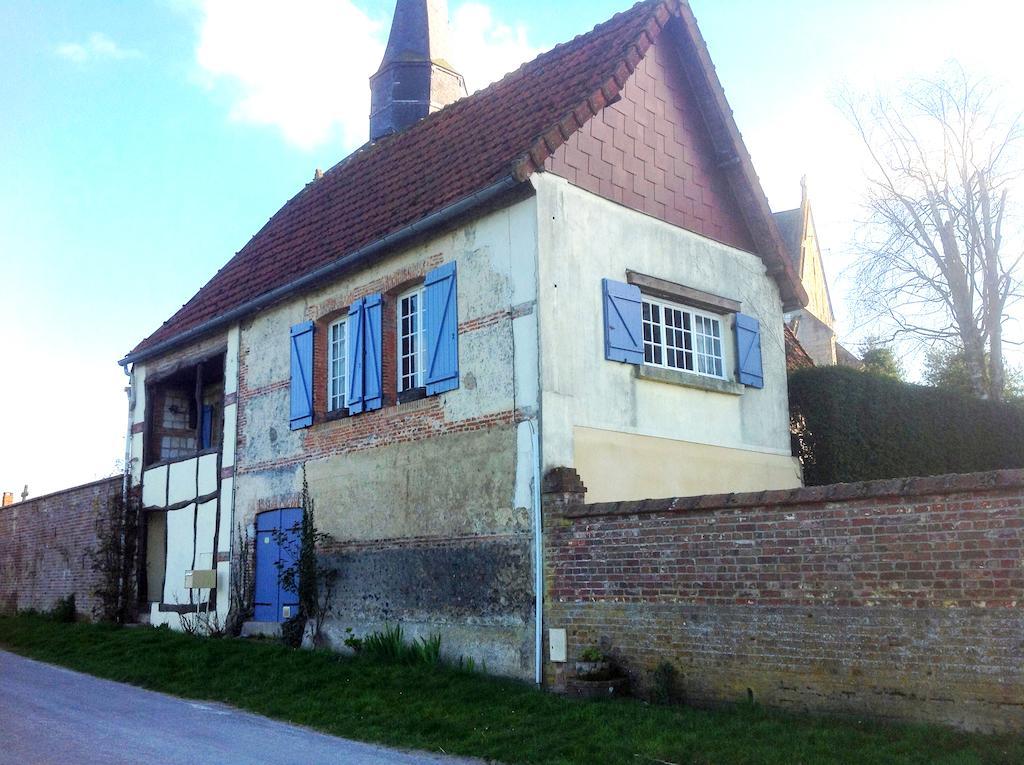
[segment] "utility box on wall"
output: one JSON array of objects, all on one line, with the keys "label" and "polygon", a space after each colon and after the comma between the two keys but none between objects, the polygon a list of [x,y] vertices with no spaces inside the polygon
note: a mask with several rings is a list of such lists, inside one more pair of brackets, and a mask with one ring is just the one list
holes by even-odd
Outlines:
[{"label": "utility box on wall", "polygon": [[201,569],[186,572],[184,585],[185,589],[214,589],[216,586],[216,570],[212,569]]}]

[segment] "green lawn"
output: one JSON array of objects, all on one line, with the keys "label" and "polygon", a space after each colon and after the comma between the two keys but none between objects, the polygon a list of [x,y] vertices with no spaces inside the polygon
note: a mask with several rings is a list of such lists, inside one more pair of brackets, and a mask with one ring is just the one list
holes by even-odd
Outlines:
[{"label": "green lawn", "polygon": [[778,763],[782,765],[801,763],[1024,763],[1024,744],[1020,737],[986,737],[921,726],[896,726],[794,717],[752,708],[718,711],[652,706],[634,700],[579,702],[540,692],[525,684],[447,669],[382,664],[323,652],[289,650],[273,642],[194,638],[156,628],[124,629],[92,624],[61,624],[38,617],[0,617],[0,645],[23,655],[111,679],[191,698],[213,700],[354,739],[425,750],[477,756],[507,763],[649,764],[654,763]]}]

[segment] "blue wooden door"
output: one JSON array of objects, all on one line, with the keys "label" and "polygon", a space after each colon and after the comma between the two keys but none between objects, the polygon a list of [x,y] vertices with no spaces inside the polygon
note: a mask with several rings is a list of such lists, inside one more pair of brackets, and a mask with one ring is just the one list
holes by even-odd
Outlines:
[{"label": "blue wooden door", "polygon": [[294,565],[298,554],[302,513],[297,507],[260,513],[256,518],[256,538],[254,612],[254,621],[279,622],[297,614],[298,608],[298,598],[297,593],[284,590],[280,582],[280,571]]}]

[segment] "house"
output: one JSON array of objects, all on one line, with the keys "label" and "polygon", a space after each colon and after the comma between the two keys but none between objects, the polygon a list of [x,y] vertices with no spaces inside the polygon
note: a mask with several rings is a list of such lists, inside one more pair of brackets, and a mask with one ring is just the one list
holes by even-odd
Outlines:
[{"label": "house", "polygon": [[808,297],[807,305],[785,313],[785,321],[797,340],[816,365],[827,366],[840,364],[859,368],[861,364],[857,357],[838,342],[835,330],[835,319],[821,250],[809,199],[806,176],[801,181],[801,205],[797,208],[776,213],[774,217],[790,258]]},{"label": "house", "polygon": [[541,614],[540,476],[556,465],[576,468],[594,501],[800,486],[800,468],[790,451],[783,314],[801,309],[807,297],[777,229],[688,4],[674,0],[646,0],[468,97],[443,48],[444,1],[399,0],[387,52],[372,81],[371,140],[300,190],[196,295],[121,361],[131,371],[131,471],[145,510],[146,568],[142,591],[153,623],[177,624],[178,614],[209,604],[225,616],[244,538],[255,546],[254,620],[275,623],[294,613],[295,598],[277,585],[278,533],[293,523],[305,474],[320,528],[336,539],[326,554],[341,573],[326,633],[331,643],[400,620],[409,636],[441,632],[444,647],[511,676],[539,677]]}]

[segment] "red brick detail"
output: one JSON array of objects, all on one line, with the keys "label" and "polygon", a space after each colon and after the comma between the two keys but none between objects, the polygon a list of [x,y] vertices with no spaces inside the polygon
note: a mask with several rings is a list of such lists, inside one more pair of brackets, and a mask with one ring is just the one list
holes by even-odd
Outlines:
[{"label": "red brick detail", "polygon": [[237,403],[237,392],[233,392],[225,395],[224,400],[224,406],[228,406],[233,405]]},{"label": "red brick detail", "polygon": [[[654,669],[666,659],[680,669],[680,691],[694,704],[739,700],[747,687],[761,703],[793,708],[942,723],[983,730],[1020,730],[1024,722],[1021,630],[1024,626],[1024,470],[869,482],[772,492],[584,505],[566,503],[582,489],[564,476],[547,476],[545,502],[546,626],[568,630],[570,663],[587,644],[601,644],[630,675],[636,690],[650,690]],[[565,681],[566,665],[547,664],[547,679],[556,686]]]},{"label": "red brick detail", "polygon": [[443,401],[437,396],[350,417],[323,422],[303,431],[303,448],[300,456],[243,464],[240,459],[236,472],[242,474],[296,465],[306,461],[334,455],[358,452],[385,446],[416,441],[448,434],[484,430],[495,427],[508,426],[527,419],[528,413],[508,410],[456,421],[445,420]]},{"label": "red brick detail", "polygon": [[132,424],[131,430],[132,434],[144,433],[146,428],[146,422],[136,422]]},{"label": "red brick detail", "polygon": [[48,610],[61,598],[75,593],[77,609],[88,615],[99,604],[93,592],[98,584],[96,573],[92,571],[89,551],[96,547],[96,521],[107,510],[110,501],[121,493],[122,477],[112,477],[0,508],[0,612],[12,612],[18,609]]},{"label": "red brick detail", "polygon": [[725,173],[717,165],[716,154],[699,104],[679,63],[678,45],[670,35],[663,35],[638,63],[621,92],[621,99],[609,105],[570,138],[546,162],[544,167],[578,186],[617,203],[738,248],[755,251],[755,245]]},{"label": "red brick detail", "polygon": [[224,480],[232,478],[234,475],[234,466],[227,466],[221,468],[220,473],[220,479]]},{"label": "red brick detail", "polygon": [[959,476],[870,482],[774,492],[586,505],[563,514],[571,523],[552,529],[548,542],[552,573],[551,592],[555,598],[736,604],[869,606],[1007,608],[1024,607],[1024,470],[972,475],[966,487],[954,485]]}]

